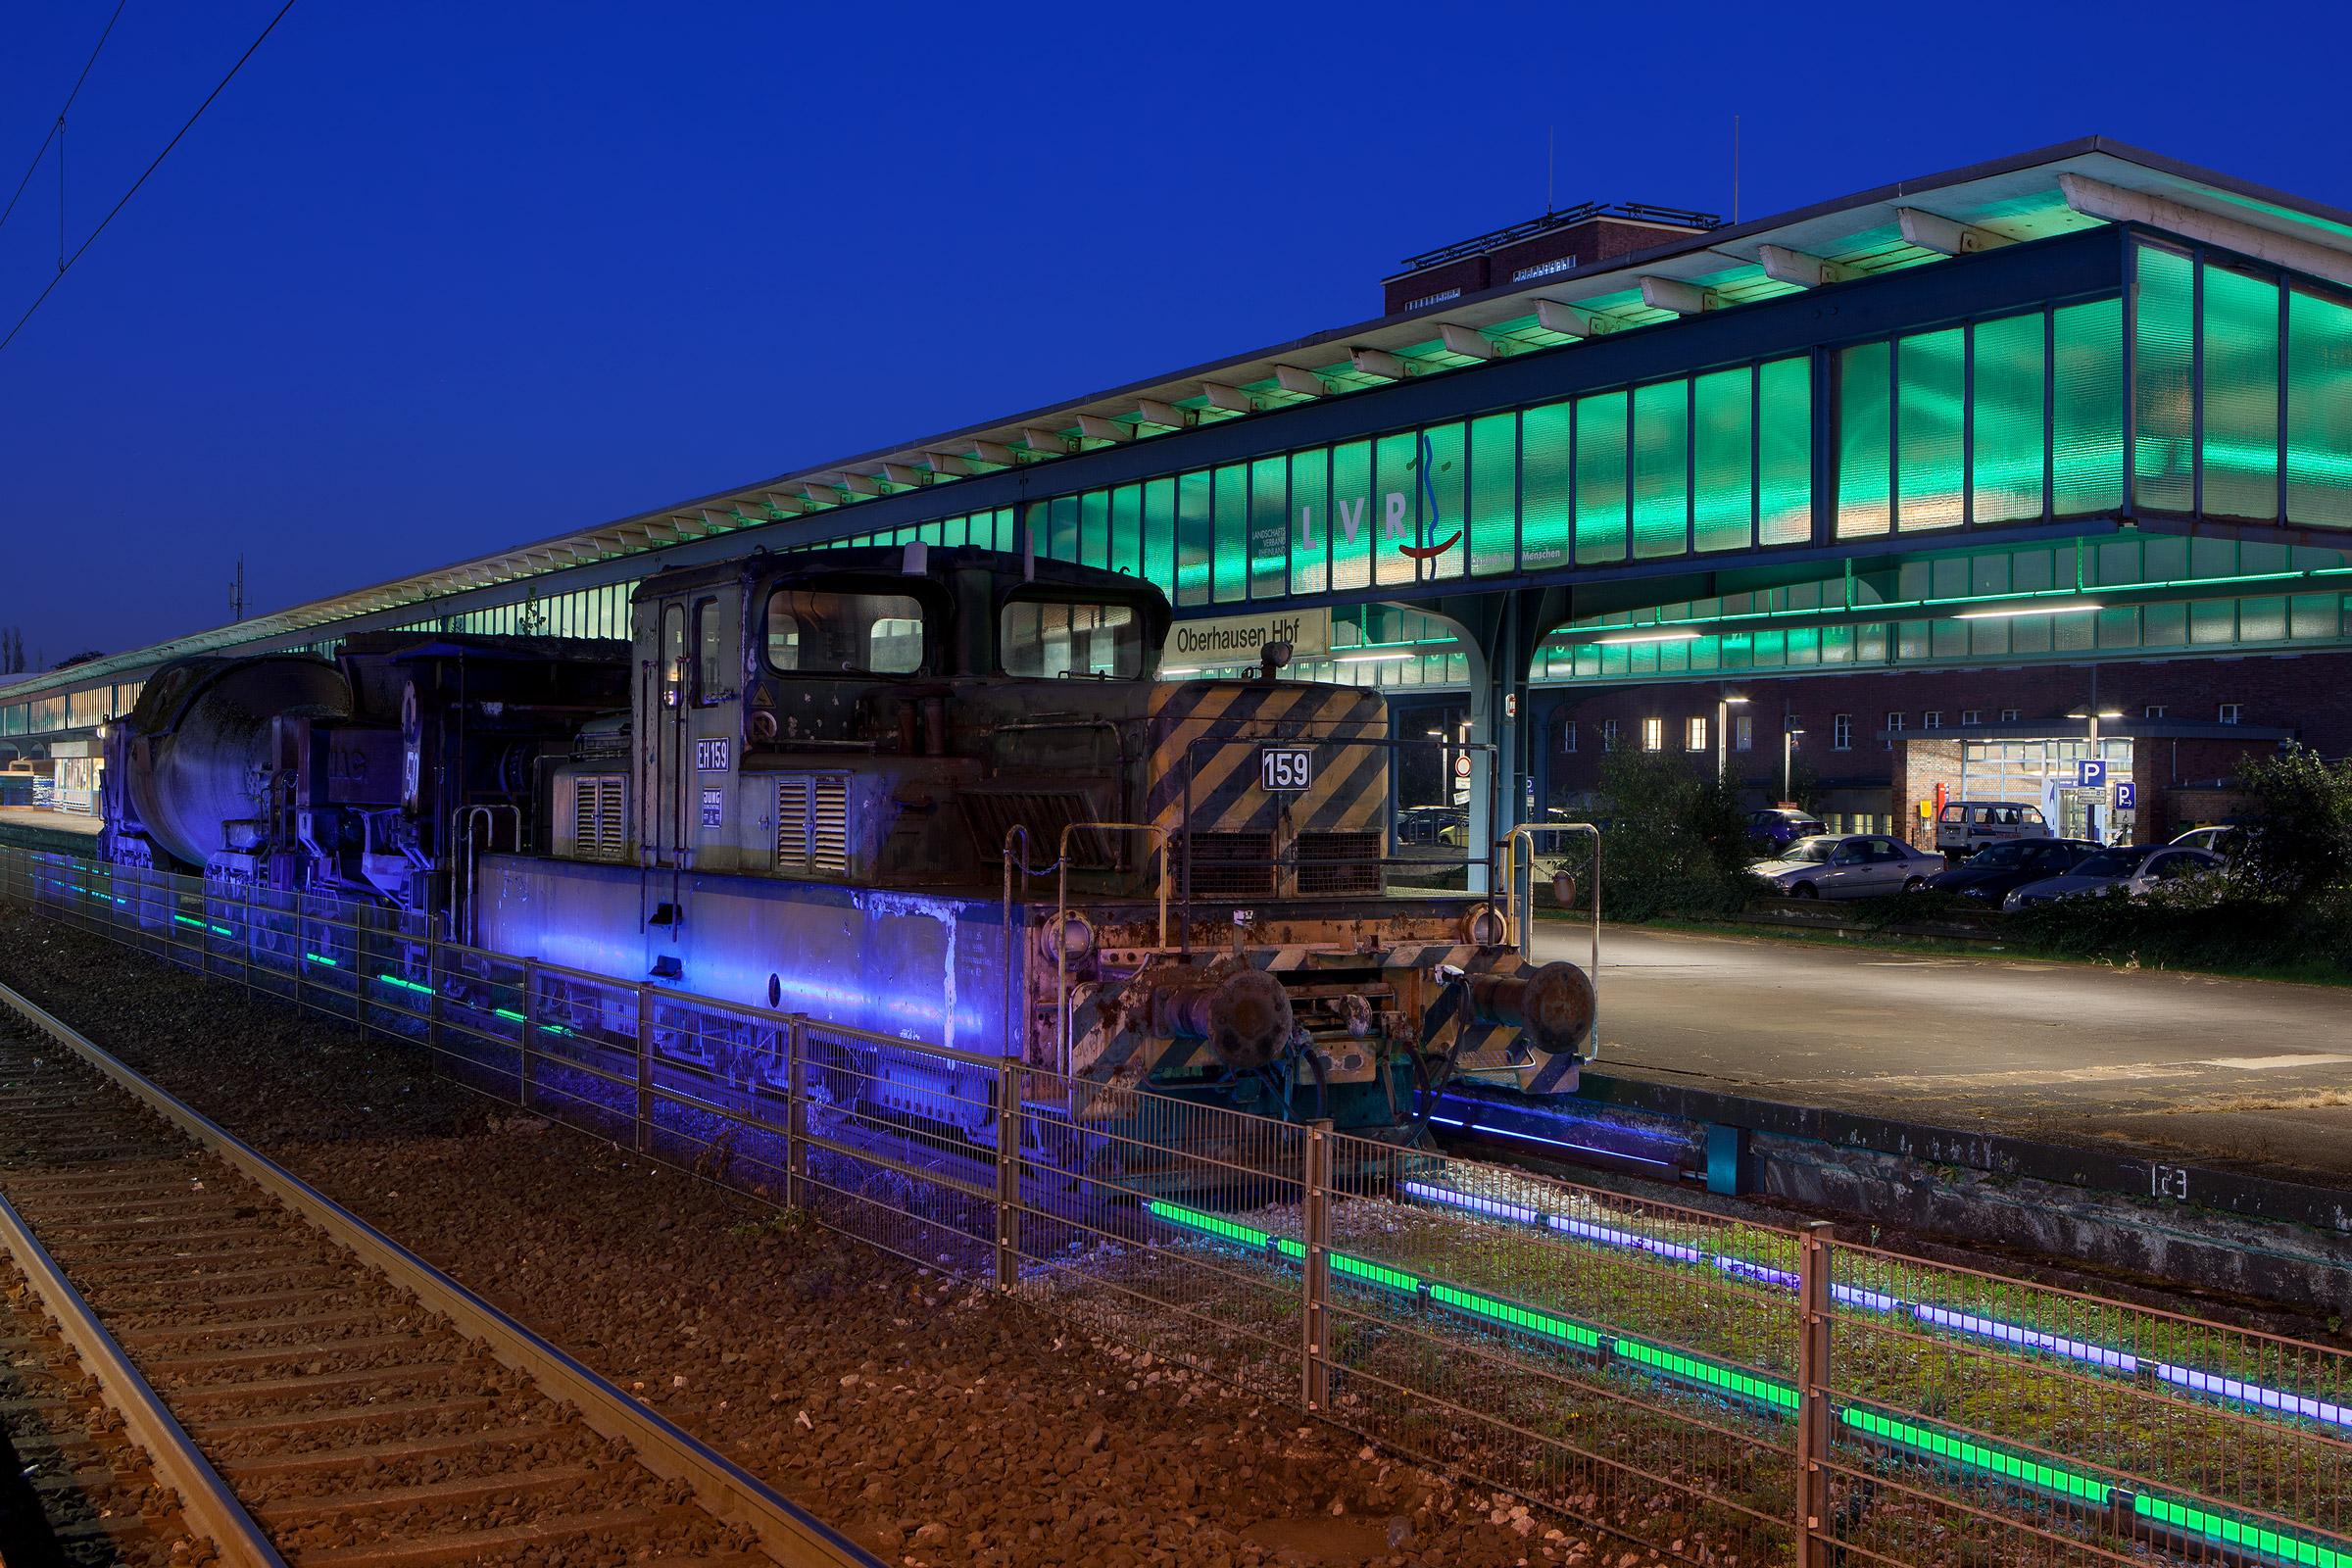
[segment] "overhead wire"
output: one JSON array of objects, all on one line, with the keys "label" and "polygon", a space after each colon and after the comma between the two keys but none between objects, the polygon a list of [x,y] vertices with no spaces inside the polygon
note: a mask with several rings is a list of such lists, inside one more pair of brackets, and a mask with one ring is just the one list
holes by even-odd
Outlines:
[{"label": "overhead wire", "polygon": [[159,154],[103,218],[85,240],[62,261],[58,271],[0,342],[0,351],[9,346],[69,271],[166,159],[290,11],[297,0],[287,0]]},{"label": "overhead wire", "polygon": [[[62,135],[66,118],[119,19],[126,0],[119,0],[116,8],[60,111],[6,209],[0,211],[0,225],[5,225],[51,144]],[[62,188],[62,152],[61,148],[61,192]]]}]

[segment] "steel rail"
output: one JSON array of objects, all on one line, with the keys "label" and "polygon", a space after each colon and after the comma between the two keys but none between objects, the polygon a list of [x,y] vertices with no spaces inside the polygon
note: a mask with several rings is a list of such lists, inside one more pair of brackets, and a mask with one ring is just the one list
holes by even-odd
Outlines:
[{"label": "steel rail", "polygon": [[184,1520],[216,1545],[226,1568],[287,1568],[284,1561],[221,1477],[142,1376],[5,1197],[0,1195],[0,1243],[29,1281],[87,1373],[94,1377],[107,1403],[122,1416],[127,1434],[146,1451],[156,1477],[177,1492]]},{"label": "steel rail", "polygon": [[601,1375],[426,1262],[5,984],[0,984],[0,1002],[88,1062],[201,1147],[233,1167],[430,1309],[448,1318],[462,1335],[483,1341],[498,1361],[531,1378],[549,1398],[573,1402],[587,1425],[600,1436],[629,1442],[639,1461],[660,1478],[686,1480],[702,1506],[720,1520],[752,1529],[766,1553],[786,1568],[887,1568],[877,1558],[665,1417],[630,1398]]}]

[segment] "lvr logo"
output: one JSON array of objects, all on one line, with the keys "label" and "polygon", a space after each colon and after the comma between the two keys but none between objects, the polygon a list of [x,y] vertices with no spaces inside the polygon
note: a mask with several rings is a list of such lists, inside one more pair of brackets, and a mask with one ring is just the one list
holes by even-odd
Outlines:
[{"label": "lvr logo", "polygon": [[[1433,533],[1443,518],[1435,493],[1432,469],[1432,453],[1428,438],[1425,434],[1419,440],[1419,456],[1406,466],[1416,473],[1419,487],[1428,504],[1430,526]],[[1464,531],[1457,527],[1456,532],[1441,544],[1418,546],[1399,543],[1398,554],[1419,560],[1435,560],[1461,540]],[[1443,468],[1449,470],[1452,465],[1449,461]]]}]

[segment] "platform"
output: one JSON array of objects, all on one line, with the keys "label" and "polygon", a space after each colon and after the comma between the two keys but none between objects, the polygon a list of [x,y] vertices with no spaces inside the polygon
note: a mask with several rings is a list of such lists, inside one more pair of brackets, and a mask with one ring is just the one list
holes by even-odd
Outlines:
[{"label": "platform", "polygon": [[61,812],[50,808],[13,806],[0,808],[0,842],[42,851],[57,851],[86,856],[93,853],[93,842],[106,826],[99,816]]},{"label": "platform", "polygon": [[[2340,1188],[2352,1180],[2352,989],[2002,956],[1933,956],[1746,937],[1610,927],[1604,932],[1599,1003],[1601,1050],[1592,1071],[1628,1084],[1684,1089],[2089,1150],[2176,1158]],[[1585,959],[1584,929],[1545,921],[1538,935],[1538,957]]]}]

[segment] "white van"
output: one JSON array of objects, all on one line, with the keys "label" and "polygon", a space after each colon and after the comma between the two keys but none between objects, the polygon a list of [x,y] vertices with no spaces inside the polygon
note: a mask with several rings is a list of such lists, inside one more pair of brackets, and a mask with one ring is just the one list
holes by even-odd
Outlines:
[{"label": "white van", "polygon": [[1936,823],[1936,848],[1943,853],[1968,856],[1992,844],[2016,840],[2051,837],[2051,831],[2037,807],[2030,804],[1957,801],[1945,805]]}]

